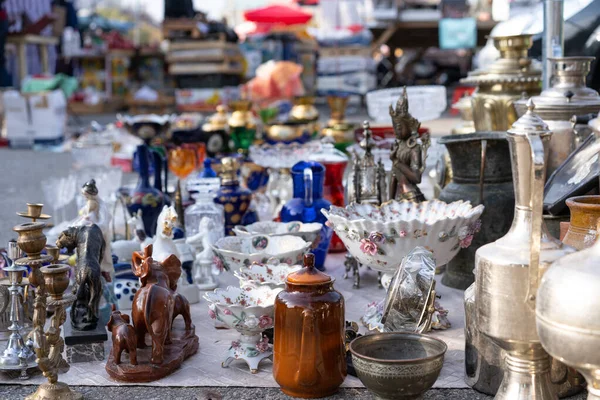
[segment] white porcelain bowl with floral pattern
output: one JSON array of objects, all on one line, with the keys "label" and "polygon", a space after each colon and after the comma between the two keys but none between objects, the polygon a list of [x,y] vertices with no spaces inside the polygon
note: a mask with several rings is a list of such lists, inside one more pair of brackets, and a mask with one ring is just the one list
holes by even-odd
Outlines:
[{"label": "white porcelain bowl with floral pattern", "polygon": [[322,228],[322,223],[304,223],[296,221],[284,223],[283,222],[267,221],[261,221],[246,226],[238,225],[233,228],[233,230],[237,236],[265,235],[270,236],[279,236],[288,235],[301,237],[303,239],[307,242],[313,243],[318,237]]},{"label": "white porcelain bowl with floral pattern", "polygon": [[349,252],[361,263],[383,273],[392,273],[400,265],[402,258],[417,246],[422,246],[433,253],[437,266],[445,265],[458,253],[459,249],[468,247],[471,243],[474,234],[479,231],[481,224],[479,219],[484,209],[483,205],[472,207],[470,202],[458,201],[448,204],[438,200],[433,200],[419,203],[404,201],[392,201],[385,203],[380,207],[353,203],[345,207],[330,206],[330,210],[321,210],[328,220],[327,225],[331,226],[346,246]]},{"label": "white porcelain bowl with floral pattern", "polygon": [[230,236],[219,239],[212,247],[215,254],[215,264],[219,269],[236,270],[244,266],[248,266],[254,263],[266,263],[275,260],[292,265],[294,264],[301,263],[304,253],[311,247],[311,243],[306,241],[299,237],[288,235],[271,237],[263,235],[256,235],[252,236]]},{"label": "white porcelain bowl with floral pattern", "polygon": [[274,263],[260,264],[256,263],[249,266],[241,268],[233,274],[239,279],[241,288],[247,285],[256,285],[263,286],[265,285],[273,289],[277,289],[282,290],[285,285],[285,281],[288,275],[301,269],[302,265],[290,265],[286,263]]},{"label": "white porcelain bowl with floral pattern", "polygon": [[232,361],[242,359],[247,363],[252,373],[256,373],[261,360],[272,357],[272,346],[268,343],[268,339],[263,334],[264,330],[272,328],[274,324],[274,304],[276,296],[280,289],[273,289],[267,286],[248,286],[240,288],[230,286],[226,289],[216,289],[212,292],[205,293],[204,297],[209,303],[209,316],[240,332],[239,338],[233,341],[222,364],[223,367],[228,367]]}]

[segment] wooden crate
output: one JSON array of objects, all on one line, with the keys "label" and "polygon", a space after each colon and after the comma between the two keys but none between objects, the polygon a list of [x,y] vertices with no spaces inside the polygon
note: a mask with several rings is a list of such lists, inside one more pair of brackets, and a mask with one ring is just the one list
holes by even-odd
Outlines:
[{"label": "wooden crate", "polygon": [[67,108],[69,114],[80,115],[89,115],[100,114],[104,113],[104,103],[102,102],[95,105],[89,105],[82,102],[69,102]]},{"label": "wooden crate", "polygon": [[129,113],[134,115],[138,114],[153,113],[162,114],[166,114],[170,112],[174,109],[175,105],[175,98],[172,96],[168,96],[160,95],[157,101],[136,100],[129,94],[126,98],[125,103],[129,110]]},{"label": "wooden crate", "polygon": [[198,29],[197,25],[197,21],[189,19],[182,18],[178,19],[165,19],[162,24],[162,28],[163,34],[164,39],[178,39],[188,37],[195,39],[199,39],[203,37],[203,33]]}]

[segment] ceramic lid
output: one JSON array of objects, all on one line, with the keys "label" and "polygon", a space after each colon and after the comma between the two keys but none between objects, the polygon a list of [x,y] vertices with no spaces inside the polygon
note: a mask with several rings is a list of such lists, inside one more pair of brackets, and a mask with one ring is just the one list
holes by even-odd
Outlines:
[{"label": "ceramic lid", "polygon": [[[567,120],[574,114],[583,114],[591,112],[597,112],[600,107],[600,97],[598,92],[586,86],[586,77],[589,72],[594,57],[561,57],[559,58],[549,58],[552,68],[552,86],[533,98],[536,105],[536,113],[543,114],[546,110],[549,115],[542,115],[545,119],[556,120]],[[521,99],[515,103],[515,107],[520,115],[526,111],[526,99]]]},{"label": "ceramic lid", "polygon": [[332,282],[332,278],[328,275],[315,268],[315,256],[311,253],[304,254],[304,267],[298,271],[292,273],[287,276],[286,282],[291,284],[310,285],[318,285]]},{"label": "ceramic lid", "polygon": [[527,101],[527,112],[517,120],[507,132],[510,134],[520,136],[525,136],[529,134],[534,133],[541,135],[545,135],[552,134],[547,125],[540,116],[533,112],[536,106],[531,98]]},{"label": "ceramic lid", "polygon": [[224,157],[221,161],[221,169],[220,173],[221,177],[221,181],[223,184],[235,182],[239,179],[237,177],[240,166],[239,161],[234,157]]}]

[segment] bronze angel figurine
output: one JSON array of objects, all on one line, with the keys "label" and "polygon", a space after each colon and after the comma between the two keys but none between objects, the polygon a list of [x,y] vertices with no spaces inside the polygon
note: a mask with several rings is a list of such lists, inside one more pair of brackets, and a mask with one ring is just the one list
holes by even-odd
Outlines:
[{"label": "bronze angel figurine", "polygon": [[420,126],[420,122],[416,119],[412,117],[408,110],[409,106],[406,88],[405,86],[402,95],[398,100],[395,111],[391,104],[389,110],[396,139],[391,149],[390,158],[392,162],[392,170],[389,194],[389,200],[405,200],[419,202],[424,201],[425,197],[417,186],[421,181],[422,175],[425,168],[425,160],[430,142],[428,133],[419,141],[418,130]]}]

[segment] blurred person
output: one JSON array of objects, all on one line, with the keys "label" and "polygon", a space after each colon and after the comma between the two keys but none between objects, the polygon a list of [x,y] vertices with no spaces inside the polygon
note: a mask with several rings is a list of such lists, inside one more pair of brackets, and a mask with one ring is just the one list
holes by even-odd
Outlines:
[{"label": "blurred person", "polygon": [[[52,16],[52,0],[5,0],[5,10],[7,14],[9,23],[8,32],[14,34],[26,32],[28,28],[34,25],[40,21],[45,17]],[[33,45],[28,45],[26,50],[27,62],[27,70],[30,75],[33,75],[42,73],[42,67],[37,46]],[[54,73],[57,55],[55,46],[48,46],[48,53],[49,69],[50,75]],[[48,23],[40,32],[30,32],[44,36],[52,36],[52,24]],[[16,86],[20,86],[20,82],[15,82]]]}]

